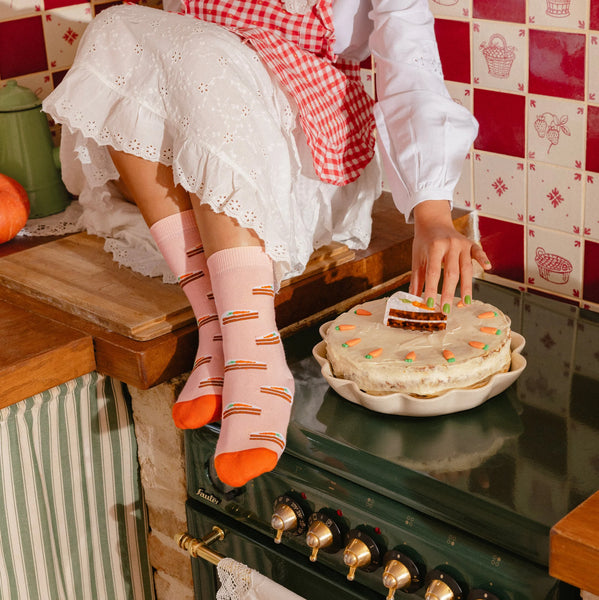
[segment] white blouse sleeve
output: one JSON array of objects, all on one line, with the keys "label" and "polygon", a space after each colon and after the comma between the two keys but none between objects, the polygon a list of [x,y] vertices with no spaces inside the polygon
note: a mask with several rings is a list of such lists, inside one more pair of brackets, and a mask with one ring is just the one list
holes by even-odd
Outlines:
[{"label": "white blouse sleeve", "polygon": [[372,0],[373,9],[369,15],[375,25],[368,42],[375,61],[377,93],[375,116],[386,180],[398,208],[411,223],[413,206],[424,200],[437,199],[453,200],[453,191],[461,173],[465,158],[478,131],[478,124],[469,111],[452,100],[444,83],[434,31],[434,20],[426,0]]}]

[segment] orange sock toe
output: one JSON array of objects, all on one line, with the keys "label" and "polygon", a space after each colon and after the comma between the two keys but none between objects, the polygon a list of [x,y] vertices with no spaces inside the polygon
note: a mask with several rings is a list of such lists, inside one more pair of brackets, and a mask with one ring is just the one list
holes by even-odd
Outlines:
[{"label": "orange sock toe", "polygon": [[214,463],[219,479],[226,484],[233,487],[240,487],[246,484],[250,480],[264,473],[271,471],[276,466],[278,459],[277,453],[271,450],[264,448],[255,448],[242,451],[224,453],[216,455]]},{"label": "orange sock toe", "polygon": [[195,429],[220,419],[222,395],[205,395],[192,400],[179,401],[174,404],[172,410],[172,417],[177,428],[184,429]]}]

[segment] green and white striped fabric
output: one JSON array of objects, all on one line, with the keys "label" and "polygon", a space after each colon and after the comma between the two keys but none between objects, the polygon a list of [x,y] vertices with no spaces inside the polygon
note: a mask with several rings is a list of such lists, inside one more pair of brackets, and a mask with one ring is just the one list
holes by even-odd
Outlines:
[{"label": "green and white striped fabric", "polygon": [[147,553],[147,525],[138,470],[136,441],[125,385],[97,373],[91,373],[0,410],[0,600],[144,600],[153,598],[152,578]]}]

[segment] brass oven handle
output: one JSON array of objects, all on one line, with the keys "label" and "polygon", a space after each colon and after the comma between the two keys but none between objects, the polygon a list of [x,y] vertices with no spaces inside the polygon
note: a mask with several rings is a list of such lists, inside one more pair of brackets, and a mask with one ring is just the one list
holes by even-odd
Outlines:
[{"label": "brass oven handle", "polygon": [[225,536],[224,530],[217,526],[213,526],[211,532],[205,535],[199,540],[187,533],[180,533],[175,536],[175,540],[179,547],[188,551],[191,556],[195,558],[201,558],[216,566],[225,556],[207,547],[215,541],[223,540]]}]

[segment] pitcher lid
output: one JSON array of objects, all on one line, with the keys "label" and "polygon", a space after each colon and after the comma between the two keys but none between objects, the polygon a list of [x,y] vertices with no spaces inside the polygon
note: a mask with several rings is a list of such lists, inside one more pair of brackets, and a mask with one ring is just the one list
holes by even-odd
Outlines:
[{"label": "pitcher lid", "polygon": [[36,107],[41,105],[41,101],[32,90],[26,87],[19,85],[16,80],[8,80],[4,86],[0,88],[0,112],[12,112],[25,110]]}]

